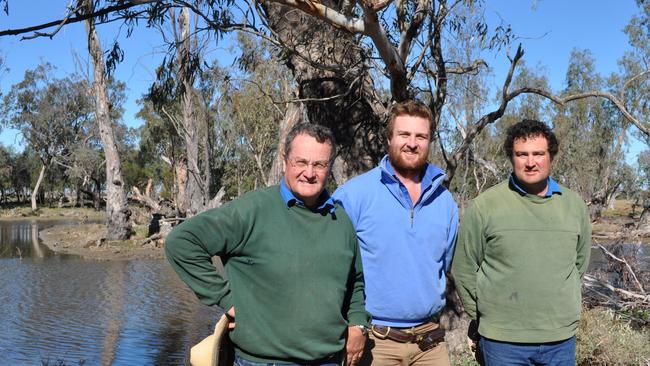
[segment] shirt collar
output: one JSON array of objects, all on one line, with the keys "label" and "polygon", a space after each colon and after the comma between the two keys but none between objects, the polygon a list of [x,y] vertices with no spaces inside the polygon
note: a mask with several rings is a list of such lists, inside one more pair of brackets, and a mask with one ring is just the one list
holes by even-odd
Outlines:
[{"label": "shirt collar", "polygon": [[[280,192],[284,202],[288,208],[298,204],[305,207],[304,202],[297,198],[291,191],[287,186],[283,176],[280,181]],[[331,214],[335,213],[335,206],[334,201],[326,190],[323,190],[317,201],[322,203],[316,207],[313,211],[322,211],[324,210]]]},{"label": "shirt collar", "polygon": [[[562,194],[561,188],[557,182],[553,178],[549,176],[547,179],[547,190],[544,197],[550,197],[554,194]],[[513,172],[510,176],[510,181],[513,187],[521,194],[528,194],[519,184]]]},{"label": "shirt collar", "polygon": [[[433,183],[433,181],[441,175],[444,177],[444,172],[439,168],[431,164],[427,163],[424,169],[424,174],[421,180],[422,184],[422,187],[427,187]],[[385,155],[380,163],[388,174],[393,177],[399,182],[399,180],[396,175],[389,158],[388,155]]]}]

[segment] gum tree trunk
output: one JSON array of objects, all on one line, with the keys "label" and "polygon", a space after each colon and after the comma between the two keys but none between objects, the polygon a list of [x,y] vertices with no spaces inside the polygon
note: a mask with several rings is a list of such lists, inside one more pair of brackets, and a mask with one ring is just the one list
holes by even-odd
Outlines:
[{"label": "gum tree trunk", "polygon": [[[93,63],[94,75],[93,90],[96,103],[96,120],[98,125],[106,160],[106,209],[108,225],[107,240],[124,240],[129,238],[131,234],[130,211],[128,207],[121,172],[121,166],[119,154],[115,140],[111,121],[103,54],[99,39],[96,32],[93,18],[89,18],[86,22],[86,26],[88,38],[88,49]],[[91,14],[94,8],[92,0],[83,0],[86,12]]]}]

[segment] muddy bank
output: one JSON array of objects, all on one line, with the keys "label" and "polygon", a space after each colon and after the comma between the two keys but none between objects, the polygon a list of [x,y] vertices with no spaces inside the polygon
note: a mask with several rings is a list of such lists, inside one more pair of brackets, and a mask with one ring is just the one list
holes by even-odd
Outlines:
[{"label": "muddy bank", "polygon": [[45,229],[39,232],[42,243],[55,252],[77,255],[87,259],[98,260],[123,260],[146,259],[164,259],[164,251],[162,245],[155,242],[144,244],[144,235],[138,235],[137,232],[142,232],[143,228],[136,228],[136,234],[132,239],[124,241],[105,241],[107,229],[105,224],[81,224],[61,225]]}]

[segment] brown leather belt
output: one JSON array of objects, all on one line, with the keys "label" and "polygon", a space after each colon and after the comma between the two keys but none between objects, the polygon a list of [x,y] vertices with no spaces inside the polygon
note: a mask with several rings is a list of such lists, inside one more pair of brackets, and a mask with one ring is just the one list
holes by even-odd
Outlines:
[{"label": "brown leather belt", "polygon": [[[381,339],[390,339],[402,343],[417,343],[421,338],[421,336],[432,332],[432,330],[418,333],[414,332],[408,332],[395,328],[387,326],[376,325],[372,325],[372,331],[375,336]],[[441,330],[443,329],[437,328]]]},{"label": "brown leather belt", "polygon": [[372,325],[372,331],[375,336],[381,339],[390,339],[402,343],[412,343],[415,339],[415,334],[413,333],[405,332],[395,328],[387,326],[376,325]]},{"label": "brown leather belt", "polygon": [[435,328],[435,329],[417,332],[413,330],[406,331],[391,327],[376,325],[372,325],[371,331],[374,336],[380,339],[388,339],[402,343],[415,343],[421,351],[427,351],[437,346],[439,343],[444,341],[445,335],[445,330],[440,327]]}]

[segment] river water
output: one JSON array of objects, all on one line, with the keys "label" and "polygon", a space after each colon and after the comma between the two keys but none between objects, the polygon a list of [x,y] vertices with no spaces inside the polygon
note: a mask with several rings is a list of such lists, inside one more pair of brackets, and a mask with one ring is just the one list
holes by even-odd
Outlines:
[{"label": "river water", "polygon": [[184,365],[190,346],[209,334],[219,314],[218,308],[201,305],[193,293],[180,281],[165,260],[102,261],[89,261],[77,257],[55,254],[38,241],[38,230],[50,225],[75,224],[68,221],[41,223],[26,221],[0,221],[0,365],[153,365]]}]

